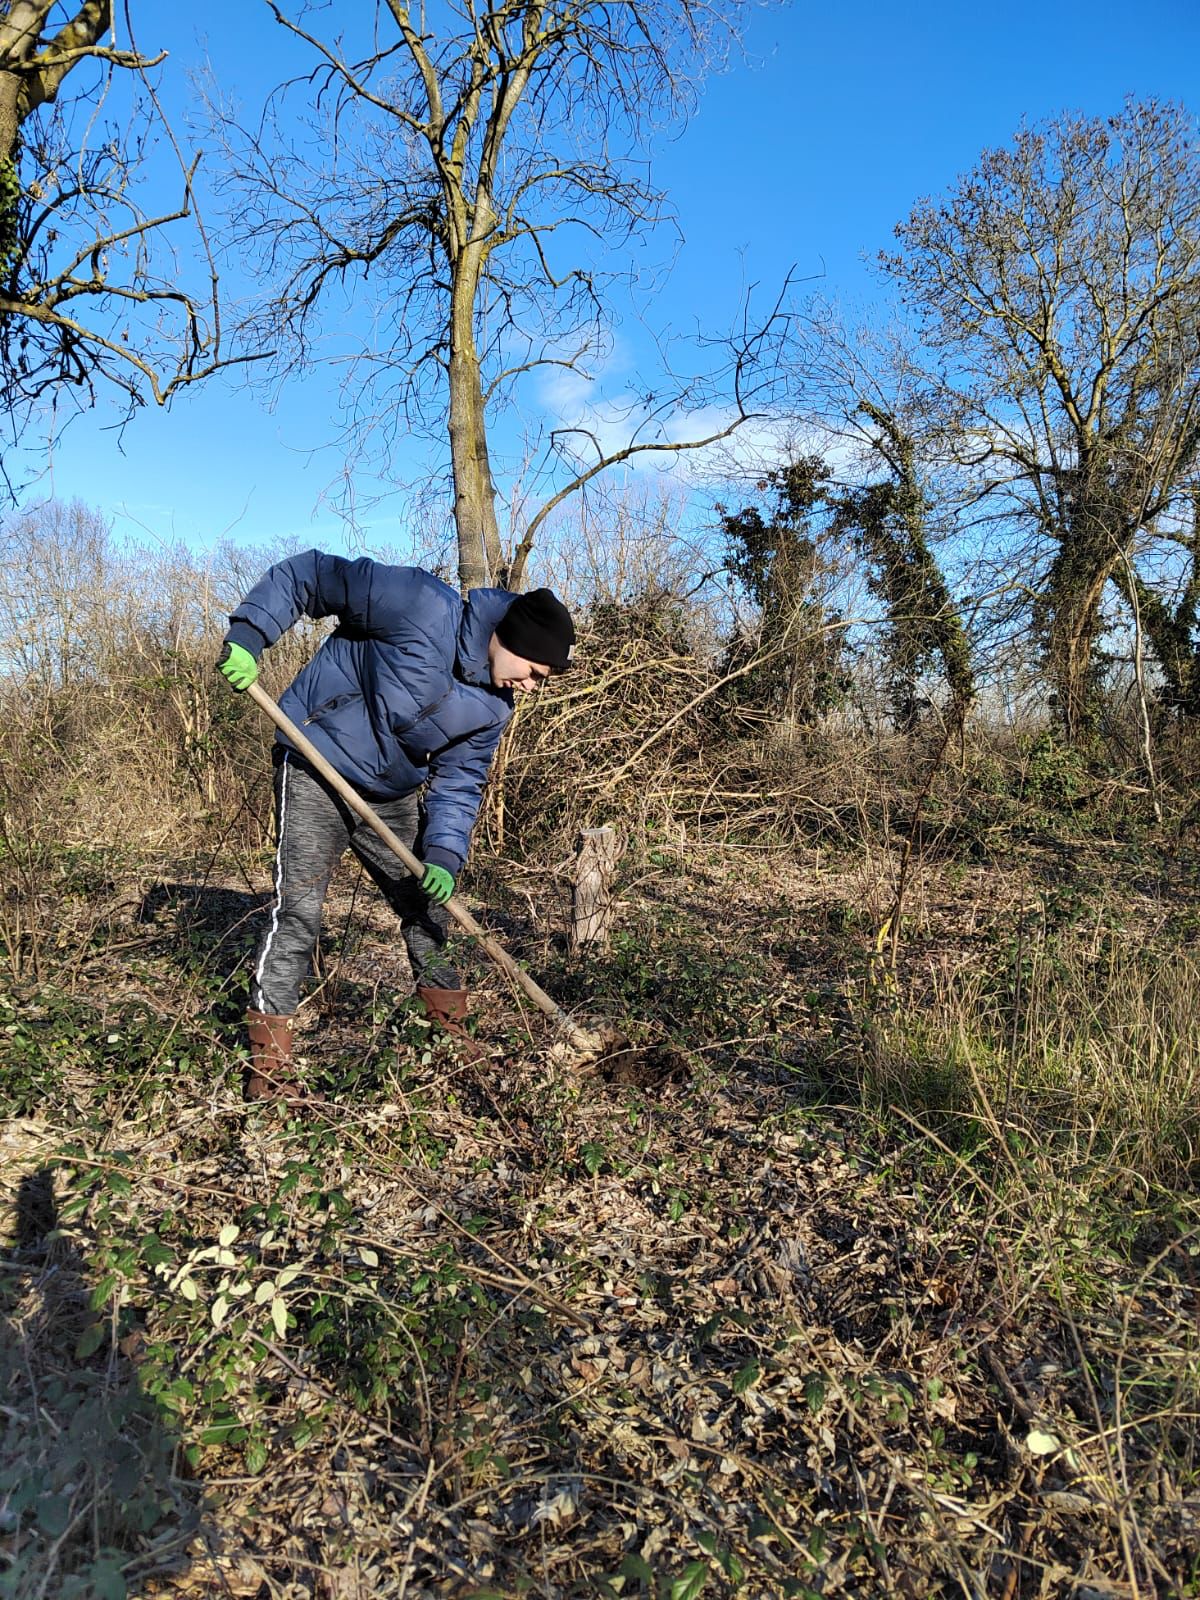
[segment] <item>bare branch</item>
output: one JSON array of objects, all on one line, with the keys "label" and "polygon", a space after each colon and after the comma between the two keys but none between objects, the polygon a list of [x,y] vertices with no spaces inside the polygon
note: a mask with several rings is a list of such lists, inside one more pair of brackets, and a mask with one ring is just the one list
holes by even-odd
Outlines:
[{"label": "bare branch", "polygon": [[[379,308],[370,339],[345,370],[346,429],[358,450],[390,441],[395,417],[430,431],[444,426],[453,478],[462,583],[489,581],[498,566],[501,546],[488,441],[488,407],[517,380],[569,348],[602,341],[606,281],[581,254],[590,237],[613,247],[662,220],[663,202],[645,180],[648,141],[658,118],[679,124],[712,41],[731,34],[741,12],[734,0],[671,0],[615,6],[596,0],[477,0],[445,11],[433,32],[423,10],[395,0],[372,9],[376,26],[358,42],[320,40],[283,0],[265,0],[279,23],[308,46],[336,94],[312,104],[319,141],[332,154],[324,166],[279,134],[273,117],[255,134],[223,120],[232,175],[226,187],[241,203],[230,233],[272,286],[253,323],[281,345],[283,360],[310,359],[318,314],[330,285],[361,272]],[[549,261],[546,241],[554,232],[564,260]]]},{"label": "bare branch", "polygon": [[[56,417],[93,403],[99,381],[110,383],[128,411],[145,400],[165,405],[176,391],[227,364],[221,348],[217,272],[194,204],[195,159],[186,164],[162,113],[148,72],[166,57],[138,49],[125,11],[128,48],[117,48],[110,40],[112,0],[71,0],[66,23],[51,32],[56,0],[13,0],[0,17],[0,206],[0,373],[5,386],[9,432],[18,448],[23,425],[51,399]],[[181,167],[183,195],[178,207],[148,216],[137,203],[137,175],[152,128],[164,131]],[[201,240],[210,270],[207,295],[183,286],[175,258],[155,263],[161,247],[184,224]],[[119,127],[100,131],[95,113],[116,87]]]}]

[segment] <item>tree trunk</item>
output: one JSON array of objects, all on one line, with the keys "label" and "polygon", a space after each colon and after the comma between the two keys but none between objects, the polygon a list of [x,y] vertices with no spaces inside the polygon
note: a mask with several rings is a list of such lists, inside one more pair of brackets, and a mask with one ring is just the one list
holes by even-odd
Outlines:
[{"label": "tree trunk", "polygon": [[495,507],[495,486],[491,475],[479,360],[474,331],[474,315],[479,273],[457,269],[451,309],[449,375],[449,434],[454,491],[454,511],[459,557],[459,581],[462,592],[495,583],[501,561],[501,547]]},{"label": "tree trunk", "polygon": [[580,840],[573,894],[573,919],[571,946],[576,950],[588,945],[607,949],[609,932],[615,909],[612,899],[612,879],[620,852],[618,834],[610,827],[583,830]]},{"label": "tree trunk", "polygon": [[14,74],[2,73],[0,77],[0,163],[15,162],[20,126],[17,104],[20,83]]},{"label": "tree trunk", "polygon": [[[64,79],[83,53],[98,44],[111,27],[111,0],[83,0],[76,15],[49,41],[42,42],[42,30],[52,9],[52,0],[13,0],[0,19],[0,159],[15,157],[21,123],[36,107],[54,101]],[[37,70],[12,70],[16,65],[26,69],[36,59],[43,63]]]},{"label": "tree trunk", "polygon": [[1047,672],[1057,699],[1057,714],[1065,736],[1072,745],[1086,744],[1094,734],[1097,710],[1094,647],[1100,627],[1100,605],[1104,589],[1120,558],[1119,551],[1084,562],[1083,553],[1068,547],[1061,550],[1052,567],[1044,605]]},{"label": "tree trunk", "polygon": [[1200,574],[1194,570],[1176,606],[1171,607],[1132,571],[1123,578],[1122,585],[1138,615],[1164,680],[1157,697],[1162,704],[1189,718],[1200,716],[1200,654],[1195,635],[1198,603],[1200,599]]},{"label": "tree trunk", "polygon": [[13,69],[28,62],[37,45],[45,8],[25,3],[10,6],[0,20],[0,161],[15,160],[24,107],[25,73]]}]

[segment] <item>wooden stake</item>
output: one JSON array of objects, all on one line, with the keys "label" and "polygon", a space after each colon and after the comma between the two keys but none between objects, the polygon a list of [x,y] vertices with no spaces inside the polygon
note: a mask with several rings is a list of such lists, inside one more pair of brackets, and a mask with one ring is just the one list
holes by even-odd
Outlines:
[{"label": "wooden stake", "polygon": [[616,831],[608,826],[583,831],[580,837],[573,894],[572,948],[576,950],[592,944],[606,950],[615,909],[612,898],[612,882],[620,852],[620,844]]}]

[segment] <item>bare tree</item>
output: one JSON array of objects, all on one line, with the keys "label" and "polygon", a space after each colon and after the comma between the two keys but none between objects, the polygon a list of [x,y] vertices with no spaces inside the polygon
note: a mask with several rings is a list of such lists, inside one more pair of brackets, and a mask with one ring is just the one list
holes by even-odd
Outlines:
[{"label": "bare tree", "polygon": [[[263,274],[278,285],[260,319],[268,341],[281,340],[289,364],[312,357],[323,310],[335,292],[371,303],[370,332],[344,388],[352,448],[362,452],[374,431],[386,452],[395,426],[447,431],[461,585],[520,580],[534,532],[550,506],[612,464],[642,451],[690,448],[669,436],[664,408],[646,404],[620,449],[607,450],[578,430],[557,432],[549,449],[567,457],[571,482],[529,519],[507,562],[497,512],[488,427],[489,412],[521,376],[548,367],[576,369],[603,344],[605,260],[620,260],[623,246],[664,216],[664,200],[648,179],[649,138],[656,127],[678,128],[690,108],[696,76],[731,37],[739,8],[734,0],[626,0],[442,0],[415,8],[398,0],[359,0],[342,8],[348,35],[322,38],[309,20],[320,7],[266,0],[277,21],[312,52],[313,72],[280,87],[256,130],[238,129],[232,111],[222,114],[238,191],[231,233],[243,250],[256,249]],[[750,362],[761,353],[762,329],[732,344],[721,372],[675,396],[669,414],[711,403],[718,378],[726,380],[727,414],[707,439],[724,436],[750,413]],[[307,127],[290,120],[290,92],[300,90],[309,109]]]},{"label": "bare tree", "polygon": [[918,314],[936,359],[929,373],[961,435],[960,459],[975,469],[978,498],[999,506],[999,518],[1031,540],[1038,593],[1034,614],[1064,728],[1072,739],[1086,739],[1093,724],[1094,654],[1105,588],[1124,571],[1140,532],[1172,538],[1195,477],[1200,449],[1200,182],[1195,119],[1179,107],[1130,103],[1113,119],[1066,116],[1020,132],[1009,148],[992,151],[942,199],[923,200],[896,231],[902,248],[882,261]]},{"label": "bare tree", "polygon": [[139,172],[150,132],[165,128],[147,71],[165,59],[114,43],[112,0],[0,0],[0,363],[13,439],[38,407],[48,406],[59,420],[94,401],[98,379],[116,387],[130,408],[149,399],[159,404],[221,364],[217,274],[208,256],[203,290],[196,294],[180,286],[178,266],[167,246],[166,231],[194,215],[192,186],[195,164],[179,163],[179,203],[164,212],[147,211],[139,198]]}]

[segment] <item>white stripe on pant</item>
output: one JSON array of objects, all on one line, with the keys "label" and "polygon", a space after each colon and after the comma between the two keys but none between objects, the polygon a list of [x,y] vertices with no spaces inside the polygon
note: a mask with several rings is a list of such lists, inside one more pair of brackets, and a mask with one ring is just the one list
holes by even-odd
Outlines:
[{"label": "white stripe on pant", "polygon": [[[274,901],[256,953],[251,996],[251,1007],[271,1015],[291,1015],[299,1005],[300,991],[320,932],[321,912],[333,870],[347,847],[355,852],[399,919],[416,984],[456,990],[462,982],[444,953],[448,932],[448,914],[428,900],[415,880],[368,825],[356,816],[314,770],[292,751],[280,750],[275,775],[277,846]],[[372,806],[385,823],[419,855],[420,796],[416,792]]]}]

